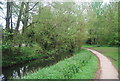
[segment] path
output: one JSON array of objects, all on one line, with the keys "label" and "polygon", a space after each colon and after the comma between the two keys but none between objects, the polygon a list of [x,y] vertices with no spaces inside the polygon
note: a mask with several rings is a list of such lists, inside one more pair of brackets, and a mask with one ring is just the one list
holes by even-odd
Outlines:
[{"label": "path", "polygon": [[100,74],[99,79],[118,79],[118,72],[114,66],[113,66],[111,62],[107,57],[100,53],[94,50],[86,48],[88,49],[86,50],[88,50],[95,54],[98,58],[100,62]]}]

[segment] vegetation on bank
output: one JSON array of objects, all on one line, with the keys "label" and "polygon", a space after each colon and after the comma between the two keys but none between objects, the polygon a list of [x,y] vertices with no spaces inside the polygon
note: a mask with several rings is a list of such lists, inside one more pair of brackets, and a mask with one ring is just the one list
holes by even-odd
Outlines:
[{"label": "vegetation on bank", "polygon": [[[3,28],[2,36],[3,40],[2,42],[3,58],[3,65],[14,64],[22,61],[34,58],[36,58],[39,56],[45,56],[45,58],[51,57],[55,58],[60,57],[60,59],[62,59],[78,51],[85,42],[87,39],[86,43],[90,44],[105,45],[105,44],[110,45],[115,45],[119,44],[117,31],[118,31],[117,25],[118,23],[117,19],[118,17],[117,7],[118,7],[117,3],[113,3],[101,5],[103,4],[99,2],[91,3],[82,3],[78,4],[75,2],[69,2],[65,3],[59,2],[52,2],[49,4],[47,4],[43,2],[38,2],[34,3],[26,2],[17,3],[13,1],[14,2],[7,2],[6,4],[7,8],[6,15],[6,27]],[[15,21],[13,26],[13,22],[12,19],[14,19],[13,17],[14,15],[17,19],[16,23]],[[33,6],[32,10],[29,6]],[[22,44],[26,45],[23,48]],[[2,2],[0,4],[4,6]],[[112,21],[108,20],[112,19]],[[33,12],[35,13],[30,13]],[[26,58],[29,57],[31,58]]]},{"label": "vegetation on bank", "polygon": [[52,66],[41,69],[40,69],[34,73],[30,73],[26,76],[22,77],[24,79],[94,79],[95,75],[96,70],[97,72],[98,65],[98,61],[96,57],[97,56],[95,56],[89,51],[85,50],[81,50],[81,51],[75,54],[71,57],[58,62],[58,63]]},{"label": "vegetation on bank", "polygon": [[33,60],[41,57],[41,55],[36,52],[32,47],[24,47],[18,48],[20,47],[15,47],[11,49],[8,47],[9,48],[5,48],[1,51],[3,52],[2,61],[2,65],[3,67],[8,66],[10,66],[15,64],[24,63],[22,62]]},{"label": "vegetation on bank", "polygon": [[[78,10],[78,6],[77,8],[74,3],[64,3],[62,4],[58,3],[54,3],[55,10],[53,11],[50,10],[53,9],[49,6],[46,6],[42,5],[38,7],[39,9],[37,12],[37,14],[33,15],[32,19],[32,23],[28,26],[23,26],[22,32],[18,32],[20,31],[17,29],[11,29],[14,31],[8,30],[3,30],[3,52],[3,65],[6,65],[10,63],[14,64],[19,62],[33,58],[40,55],[45,56],[45,59],[49,58],[62,59],[73,54],[74,53],[80,50],[82,44],[83,44],[87,37],[86,36],[86,27],[84,27],[85,23],[84,24],[84,19],[85,18],[81,19],[82,15],[80,14],[81,12],[82,11]],[[23,2],[21,3],[21,7],[26,7],[27,5],[27,3]],[[76,16],[73,14],[70,13],[75,11],[77,16]],[[63,12],[67,12],[66,14],[62,14],[60,13],[65,13]],[[26,58],[26,57],[30,57],[31,58]],[[8,3],[6,4],[10,4],[12,3]],[[80,22],[77,21],[81,20],[80,21]],[[23,17],[24,19],[24,14]],[[25,46],[22,45],[24,44]],[[16,28],[18,28],[17,26]],[[25,6],[22,6],[23,5]],[[36,54],[38,55],[35,55]]]}]

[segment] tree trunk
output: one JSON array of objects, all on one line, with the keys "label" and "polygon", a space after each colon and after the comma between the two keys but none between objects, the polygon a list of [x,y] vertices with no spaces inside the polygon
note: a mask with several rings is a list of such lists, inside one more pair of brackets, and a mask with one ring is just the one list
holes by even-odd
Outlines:
[{"label": "tree trunk", "polygon": [[6,29],[9,33],[10,29],[10,9],[11,5],[10,7],[11,2],[7,2],[7,10],[6,14],[7,12],[6,23]]},{"label": "tree trunk", "polygon": [[20,23],[23,10],[24,6],[24,1],[23,3],[22,1],[21,6],[19,13],[17,22],[15,30],[17,33],[19,28]]},{"label": "tree trunk", "polygon": [[11,15],[10,13],[11,21],[11,33],[13,33],[13,29],[12,18],[12,9],[13,5],[12,7],[13,2],[11,2],[11,13],[10,11]]},{"label": "tree trunk", "polygon": [[27,2],[26,5],[24,16],[24,19],[22,21],[23,25],[22,32],[23,34],[25,30],[25,28],[28,24],[29,11],[29,2]]}]

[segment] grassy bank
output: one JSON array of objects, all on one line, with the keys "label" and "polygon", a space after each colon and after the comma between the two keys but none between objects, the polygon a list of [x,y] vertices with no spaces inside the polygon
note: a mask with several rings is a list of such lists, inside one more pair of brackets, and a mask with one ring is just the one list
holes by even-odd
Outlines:
[{"label": "grassy bank", "polygon": [[98,61],[96,57],[90,52],[86,50],[81,50],[80,52],[75,54],[71,57],[67,59],[65,59],[61,61],[60,61],[56,64],[52,66],[41,69],[40,69],[34,73],[30,73],[26,76],[22,77],[25,79],[93,79],[95,75],[96,70],[97,72]]}]

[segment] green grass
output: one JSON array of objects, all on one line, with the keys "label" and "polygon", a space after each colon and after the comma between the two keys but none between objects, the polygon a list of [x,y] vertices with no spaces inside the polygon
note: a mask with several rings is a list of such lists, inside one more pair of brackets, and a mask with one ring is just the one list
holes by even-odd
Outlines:
[{"label": "green grass", "polygon": [[90,45],[84,44],[86,45],[82,45],[82,47],[87,48],[96,47],[96,45]]},{"label": "green grass", "polygon": [[104,55],[110,58],[110,59],[115,67],[118,68],[118,47],[93,47],[95,48],[91,48],[97,50],[98,51]]},{"label": "green grass", "polygon": [[27,76],[21,77],[24,79],[94,79],[95,75],[96,70],[97,72],[98,61],[96,57],[90,52],[86,50],[81,50],[79,53],[75,54],[71,57],[58,62],[57,64],[41,69],[40,69],[37,71],[33,73],[29,73]]}]

